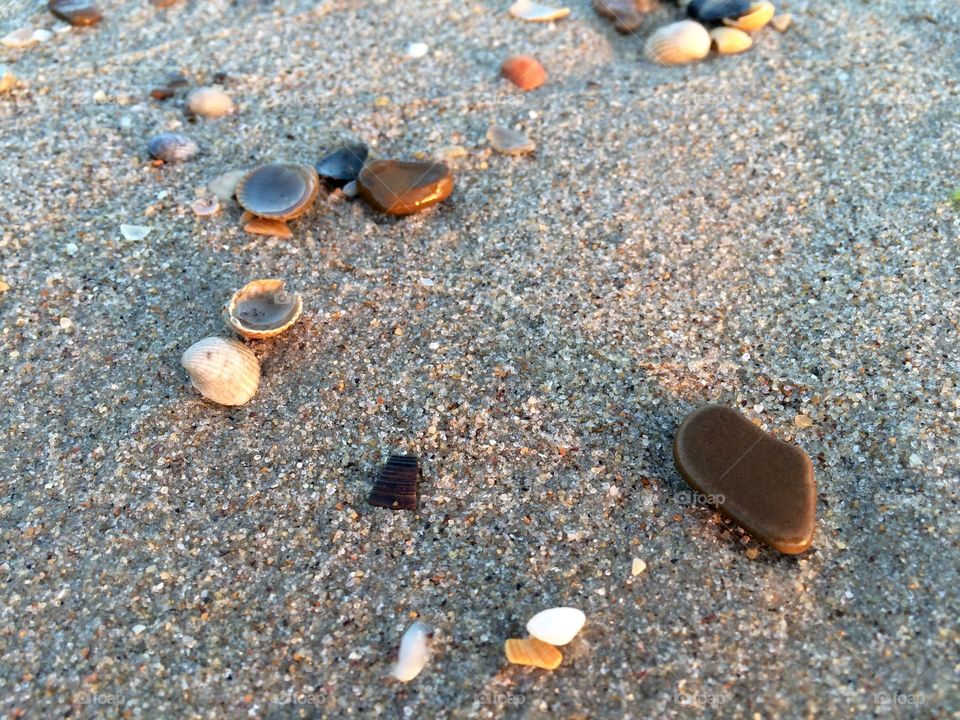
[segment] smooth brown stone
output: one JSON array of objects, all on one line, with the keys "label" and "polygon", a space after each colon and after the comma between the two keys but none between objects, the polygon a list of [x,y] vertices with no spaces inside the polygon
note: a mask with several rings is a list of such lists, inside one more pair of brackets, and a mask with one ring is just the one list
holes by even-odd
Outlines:
[{"label": "smooth brown stone", "polygon": [[811,460],[798,446],[780,440],[765,432],[740,413],[726,406],[709,405],[696,410],[686,417],[677,432],[673,449],[675,463],[682,477],[696,492],[714,497],[718,508],[758,539],[785,554],[800,554],[810,547],[815,527],[816,489]]},{"label": "smooth brown stone", "polygon": [[527,91],[537,88],[546,83],[547,75],[542,65],[535,58],[524,55],[508,57],[501,66],[501,75],[522,90]]},{"label": "smooth brown stone", "polygon": [[449,168],[443,163],[388,160],[368,163],[357,177],[359,195],[373,207],[383,212],[394,215],[409,215],[441,202],[449,196],[453,189],[453,177]]},{"label": "smooth brown stone", "polygon": [[285,238],[292,238],[292,232],[286,222],[269,218],[253,217],[244,225],[244,230],[249,233]]},{"label": "smooth brown stone", "polygon": [[616,30],[624,34],[631,33],[639,29],[644,23],[646,14],[656,10],[659,5],[658,0],[593,0],[592,4],[598,14],[612,21]]},{"label": "smooth brown stone", "polygon": [[51,13],[62,20],[74,26],[88,26],[97,24],[102,18],[102,13],[90,0],[50,0],[47,7]]}]

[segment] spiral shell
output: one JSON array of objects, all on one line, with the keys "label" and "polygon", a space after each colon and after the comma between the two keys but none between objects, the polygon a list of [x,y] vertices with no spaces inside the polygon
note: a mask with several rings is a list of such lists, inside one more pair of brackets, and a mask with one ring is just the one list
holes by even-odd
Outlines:
[{"label": "spiral shell", "polygon": [[746,14],[736,18],[725,18],[723,21],[725,25],[747,32],[757,32],[767,25],[773,19],[775,12],[775,8],[773,4],[766,0],[754,3]]},{"label": "spiral shell", "polygon": [[527,638],[523,639],[509,639],[505,641],[505,653],[508,661],[513,664],[534,666],[542,669],[553,670],[560,666],[563,658],[562,654],[556,647],[535,638]]},{"label": "spiral shell", "polygon": [[297,293],[288,293],[285,288],[285,281],[278,279],[262,279],[252,281],[234,293],[223,312],[223,320],[229,329],[248,339],[262,339],[280,334],[296,323],[302,312],[302,297]]},{"label": "spiral shell", "polygon": [[219,404],[231,406],[243,405],[251,399],[258,389],[260,377],[260,366],[256,355],[244,345],[236,341],[218,337],[208,337],[192,345],[182,354],[181,363],[190,376],[193,387],[205,397]]},{"label": "spiral shell", "polygon": [[709,34],[704,26],[692,20],[684,20],[661,27],[649,37],[644,48],[644,53],[649,60],[664,65],[675,65],[691,63],[706,57],[710,51],[711,41]]}]

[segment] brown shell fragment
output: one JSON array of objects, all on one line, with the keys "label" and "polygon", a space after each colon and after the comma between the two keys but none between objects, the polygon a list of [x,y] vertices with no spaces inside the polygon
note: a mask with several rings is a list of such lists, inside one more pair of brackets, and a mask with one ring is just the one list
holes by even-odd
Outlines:
[{"label": "brown shell fragment", "polygon": [[387,462],[381,470],[367,501],[372,505],[395,510],[416,510],[418,503],[418,487],[420,476],[419,462],[417,456],[391,455]]},{"label": "brown shell fragment", "polygon": [[245,224],[243,230],[249,233],[263,235],[288,239],[293,237],[292,232],[286,222],[262,217],[252,216]]},{"label": "brown shell fragment", "polygon": [[357,177],[359,195],[378,211],[393,215],[409,215],[441,202],[452,193],[454,182],[450,169],[444,163],[385,160],[366,164]]},{"label": "brown shell fragment", "polygon": [[556,647],[532,637],[523,639],[506,639],[505,644],[505,653],[508,661],[513,664],[526,665],[548,670],[555,670],[561,663],[563,658],[562,654]]}]

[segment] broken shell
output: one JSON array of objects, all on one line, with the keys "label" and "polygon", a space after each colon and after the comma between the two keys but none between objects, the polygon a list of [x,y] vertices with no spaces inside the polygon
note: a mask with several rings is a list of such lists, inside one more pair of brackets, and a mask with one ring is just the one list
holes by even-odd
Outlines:
[{"label": "broken shell", "polygon": [[570,607],[557,607],[539,612],[528,621],[526,628],[530,635],[549,644],[557,646],[565,645],[571,641],[582,628],[585,622],[585,614],[578,609]]},{"label": "broken shell", "polygon": [[285,221],[298,217],[308,211],[316,199],[319,189],[319,180],[316,170],[312,167],[303,165],[275,163],[259,166],[248,173],[237,186],[236,195],[240,205],[255,216]]},{"label": "broken shell", "polygon": [[289,294],[285,288],[285,281],[278,279],[262,279],[252,281],[233,294],[223,311],[223,320],[229,329],[248,339],[262,339],[280,334],[293,325],[299,318],[302,312],[302,297],[297,293]]},{"label": "broken shell", "polygon": [[0,44],[7,47],[16,48],[22,48],[27,47],[37,42],[33,34],[33,29],[28,27],[19,29],[11,32],[0,39]]},{"label": "broken shell", "polygon": [[559,8],[549,6],[530,0],[517,0],[509,9],[509,14],[515,18],[531,22],[546,22],[560,19],[569,15],[570,9],[565,7]]},{"label": "broken shell", "polygon": [[233,112],[235,108],[232,99],[222,90],[215,87],[201,87],[193,90],[187,95],[187,110],[196,115],[207,118],[218,118]]},{"label": "broken shell", "polygon": [[168,163],[185,161],[193,157],[199,150],[198,144],[190,137],[181,133],[171,132],[165,132],[151,138],[148,143],[148,150],[151,156]]},{"label": "broken shell", "polygon": [[536,144],[525,135],[500,125],[493,125],[488,129],[486,137],[492,148],[499,153],[510,155],[521,155],[531,153],[535,148]]},{"label": "broken shell", "polygon": [[196,215],[202,217],[209,216],[217,213],[220,208],[219,200],[215,195],[208,198],[198,198],[191,202],[190,207]]},{"label": "broken shell", "polygon": [[234,170],[225,173],[215,178],[208,183],[207,187],[220,201],[225,203],[230,201],[234,197],[237,187],[242,179],[247,174],[247,170]]},{"label": "broken shell", "polygon": [[711,39],[705,27],[697,22],[689,20],[683,20],[665,26],[659,29],[648,38],[644,50],[645,55],[649,60],[665,65],[674,65],[690,63],[702,59],[708,55],[711,45]]},{"label": "broken shell", "polygon": [[784,14],[777,15],[772,18],[770,23],[773,28],[781,33],[785,33],[792,23],[792,14],[788,13],[782,13]]},{"label": "broken shell", "polygon": [[288,239],[292,238],[293,234],[286,222],[267,218],[261,218],[244,213],[249,218],[245,218],[244,231],[248,233]]},{"label": "broken shell", "polygon": [[772,19],[775,13],[775,8],[773,4],[766,0],[752,4],[747,13],[737,18],[725,18],[723,21],[725,25],[747,32],[755,32],[760,30],[768,24]]},{"label": "broken shell", "polygon": [[418,502],[418,485],[420,477],[420,470],[417,456],[391,455],[387,462],[381,470],[368,499],[368,503],[375,506],[398,510],[416,510]]},{"label": "broken shell", "polygon": [[524,639],[509,639],[505,641],[505,653],[508,661],[513,664],[532,666],[548,670],[554,670],[561,664],[563,657],[561,652],[554,646],[535,638],[528,638]]},{"label": "broken shell", "polygon": [[724,55],[735,54],[743,52],[749,49],[752,45],[753,40],[750,35],[743,31],[730,27],[718,27],[710,30],[710,36],[713,44],[719,54]]},{"label": "broken shell", "polygon": [[407,630],[402,637],[398,654],[398,660],[391,672],[394,678],[402,682],[408,682],[416,677],[423,669],[429,658],[429,640],[432,634],[432,628],[420,622],[414,622]]},{"label": "broken shell", "polygon": [[231,406],[242,405],[250,400],[257,391],[260,378],[260,365],[255,354],[245,346],[237,341],[218,337],[208,337],[192,345],[183,353],[181,364],[191,377],[193,387],[205,397],[219,404]]},{"label": "broken shell", "polygon": [[692,0],[687,7],[687,12],[690,18],[706,23],[719,22],[726,18],[736,18],[748,12],[751,6],[751,0]]}]

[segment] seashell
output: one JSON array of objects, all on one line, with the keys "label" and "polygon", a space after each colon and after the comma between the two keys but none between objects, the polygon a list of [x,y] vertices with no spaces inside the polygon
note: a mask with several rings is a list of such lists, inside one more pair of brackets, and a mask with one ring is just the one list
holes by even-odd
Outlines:
[{"label": "seashell", "polygon": [[260,377],[260,366],[257,357],[249,348],[237,341],[218,337],[208,337],[192,345],[183,353],[181,364],[191,377],[193,387],[205,397],[219,404],[231,406],[243,405],[253,397],[258,388]]},{"label": "seashell", "polygon": [[505,653],[508,661],[513,664],[526,665],[548,670],[554,670],[561,664],[563,657],[561,652],[552,645],[535,638],[528,638],[524,639],[509,639],[505,641]]},{"label": "seashell", "polygon": [[207,188],[222,202],[228,202],[235,196],[237,187],[248,171],[244,170],[234,170],[225,173],[215,178],[208,183]]},{"label": "seashell", "polygon": [[218,212],[220,208],[219,199],[215,196],[208,198],[199,198],[192,201],[190,205],[192,210],[197,216],[204,217],[212,215]]},{"label": "seashell", "polygon": [[775,8],[771,2],[765,0],[752,4],[747,13],[735,19],[725,18],[723,21],[725,25],[747,32],[755,32],[760,30],[768,24],[774,16],[775,12]]},{"label": "seashell", "polygon": [[533,151],[536,147],[535,143],[523,134],[499,125],[493,125],[488,129],[486,137],[492,148],[500,153],[510,155],[520,155],[527,154]]},{"label": "seashell", "polygon": [[773,28],[781,33],[785,33],[792,23],[792,14],[788,13],[784,13],[782,14],[776,15],[771,19],[770,23]]},{"label": "seashell", "polygon": [[665,65],[687,64],[704,58],[710,53],[711,41],[705,26],[691,20],[684,20],[664,26],[652,34],[645,43],[644,52],[649,60]]},{"label": "seashell", "polygon": [[348,198],[355,198],[358,193],[358,185],[356,180],[352,180],[344,185],[342,189],[343,194]]},{"label": "seashell", "polygon": [[96,24],[102,19],[102,12],[89,0],[49,0],[47,9],[58,18],[74,26],[88,26]]},{"label": "seashell", "polygon": [[120,230],[125,240],[132,241],[138,241],[142,240],[152,231],[152,227],[148,226],[125,224],[120,224]]},{"label": "seashell", "polygon": [[11,89],[16,85],[17,81],[16,75],[12,72],[6,64],[0,63],[0,93],[4,93]]},{"label": "seashell", "polygon": [[750,35],[743,31],[730,27],[718,27],[710,30],[709,32],[713,45],[719,54],[724,55],[735,54],[743,52],[749,49],[752,45],[753,40]]},{"label": "seashell", "polygon": [[515,18],[531,22],[547,22],[563,18],[570,14],[570,9],[565,7],[559,8],[549,6],[530,0],[517,0],[509,9],[509,14]]},{"label": "seashell", "polygon": [[653,12],[658,8],[659,4],[658,0],[593,0],[592,5],[598,14],[612,21],[616,30],[624,34],[632,33],[637,30],[643,25],[646,14]]},{"label": "seashell", "polygon": [[34,37],[32,28],[23,28],[10,32],[0,40],[0,44],[13,48],[22,48],[27,47],[37,42],[36,38]]},{"label": "seashell", "polygon": [[418,485],[420,478],[420,470],[417,456],[391,455],[387,462],[381,470],[368,499],[368,503],[375,506],[398,510],[416,510],[418,502]]},{"label": "seashell", "polygon": [[570,642],[582,628],[585,622],[585,614],[578,609],[570,607],[557,607],[539,612],[528,621],[526,628],[531,636],[555,646],[563,646]]},{"label": "seashell", "polygon": [[222,89],[214,87],[201,87],[193,90],[187,95],[187,110],[191,113],[203,117],[213,119],[232,113],[235,108],[233,101]]},{"label": "seashell", "polygon": [[187,161],[199,152],[199,145],[190,137],[181,133],[171,132],[165,132],[152,137],[148,143],[148,149],[151,156],[168,163]]},{"label": "seashell", "polygon": [[398,654],[398,660],[391,670],[391,676],[402,682],[408,682],[414,679],[422,670],[428,661],[430,652],[429,647],[429,640],[432,635],[432,628],[418,621],[413,623],[406,631],[402,637]]},{"label": "seashell", "polygon": [[751,6],[751,0],[692,0],[687,7],[687,12],[690,18],[707,23],[719,22],[726,18],[736,18],[748,12]]},{"label": "seashell", "polygon": [[252,281],[233,294],[223,311],[223,320],[229,329],[248,339],[262,339],[280,334],[293,325],[299,318],[302,312],[302,297],[297,293],[289,294],[285,288],[285,281],[278,279],[261,279]]},{"label": "seashell", "polygon": [[45,28],[39,28],[33,31],[33,37],[37,42],[42,43],[46,42],[53,37],[53,33]]},{"label": "seashell", "polygon": [[541,63],[531,56],[521,55],[508,57],[501,65],[501,75],[522,90],[527,91],[537,88],[546,83],[547,75]]},{"label": "seashell", "polygon": [[319,180],[316,170],[312,167],[303,165],[275,163],[259,166],[248,173],[239,183],[236,190],[236,195],[240,205],[255,216],[285,221],[296,218],[308,211],[313,204],[319,191]]},{"label": "seashell", "polygon": [[417,59],[424,57],[429,51],[429,46],[423,42],[414,42],[407,45],[405,53],[408,58]]},{"label": "seashell", "polygon": [[251,216],[244,225],[244,231],[249,233],[287,239],[293,238],[293,234],[286,222],[267,218],[263,218]]},{"label": "seashell", "polygon": [[368,147],[361,143],[355,143],[338,149],[322,158],[315,166],[318,175],[327,183],[335,187],[340,187],[347,183],[356,179],[363,167],[369,152]]}]

